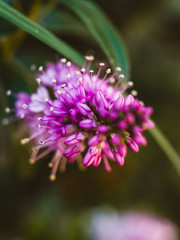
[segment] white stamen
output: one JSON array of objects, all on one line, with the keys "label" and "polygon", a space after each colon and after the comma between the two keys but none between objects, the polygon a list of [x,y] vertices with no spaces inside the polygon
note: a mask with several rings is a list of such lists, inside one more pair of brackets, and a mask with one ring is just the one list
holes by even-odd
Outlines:
[{"label": "white stamen", "polygon": [[94,60],[94,56],[90,55],[91,56],[85,56],[85,59],[88,61],[93,61]]},{"label": "white stamen", "polygon": [[62,88],[66,87],[66,84],[65,83],[61,85]]},{"label": "white stamen", "polygon": [[66,65],[68,66],[66,67],[70,67],[71,66],[71,62],[69,60]]},{"label": "white stamen", "polygon": [[30,67],[31,72],[32,71],[35,71],[36,69],[36,65],[34,64],[33,63]]},{"label": "white stamen", "polygon": [[50,107],[50,112],[53,112],[54,108],[52,107]]},{"label": "white stamen", "polygon": [[143,106],[144,106],[144,102],[143,101],[139,101],[139,103]]},{"label": "white stamen", "polygon": [[25,115],[23,114],[21,114],[20,119],[24,119]]},{"label": "white stamen", "polygon": [[46,103],[48,103],[48,98],[45,98],[44,101]]},{"label": "white stamen", "polygon": [[86,70],[87,69],[83,68],[80,70],[82,74],[84,74]]},{"label": "white stamen", "polygon": [[120,74],[119,77],[120,78],[124,78],[125,77],[124,74]]},{"label": "white stamen", "polygon": [[23,145],[28,143],[29,142],[29,138],[23,138],[25,139],[21,139],[21,144]]},{"label": "white stamen", "polygon": [[131,81],[130,81],[127,83],[129,87],[131,87],[135,84]]},{"label": "white stamen", "polygon": [[82,83],[82,79],[81,76],[78,80],[79,83]]},{"label": "white stamen", "polygon": [[99,67],[100,65],[101,67],[105,65],[104,63],[99,63]]},{"label": "white stamen", "polygon": [[42,118],[40,117],[38,117],[38,121],[42,120]]},{"label": "white stamen", "polygon": [[66,58],[62,58],[60,61],[63,63],[66,63],[67,59],[66,61]]},{"label": "white stamen", "polygon": [[76,71],[75,74],[78,75],[81,73],[78,71]]},{"label": "white stamen", "polygon": [[41,79],[40,78],[36,78],[37,83],[40,84],[41,83]]},{"label": "white stamen", "polygon": [[122,70],[120,67],[116,67],[116,71],[121,72]]},{"label": "white stamen", "polygon": [[44,145],[44,141],[40,140],[42,141],[39,141],[40,146],[41,145]]},{"label": "white stamen", "polygon": [[137,96],[138,94],[139,93],[135,90],[132,90],[131,93],[133,96]]},{"label": "white stamen", "polygon": [[48,165],[48,167],[52,168],[53,166],[54,165],[50,162]]},{"label": "white stamen", "polygon": [[5,110],[6,113],[10,113],[10,108],[6,107]]},{"label": "white stamen", "polygon": [[41,66],[37,69],[40,71],[43,71],[43,66]]},{"label": "white stamen", "polygon": [[22,106],[25,110],[26,108],[27,110],[28,106],[27,104],[23,104]]},{"label": "white stamen", "polygon": [[30,164],[35,164],[35,160],[32,158],[30,158],[29,161]]},{"label": "white stamen", "polygon": [[9,120],[7,118],[3,118],[5,119],[2,119],[2,125],[6,126],[7,124],[8,126]]},{"label": "white stamen", "polygon": [[72,75],[68,74],[67,73],[66,78],[70,78],[71,76]]},{"label": "white stamen", "polygon": [[56,79],[52,79],[52,83],[55,84],[56,83]]},{"label": "white stamen", "polygon": [[91,70],[90,69],[89,73],[93,73],[95,71]]},{"label": "white stamen", "polygon": [[41,129],[42,127],[42,125],[40,124],[38,124],[38,128]]},{"label": "white stamen", "polygon": [[10,96],[12,92],[10,91],[12,90],[7,90],[6,95],[9,96]]},{"label": "white stamen", "polygon": [[56,176],[53,174],[50,175],[50,180],[53,181],[57,180],[56,179]]},{"label": "white stamen", "polygon": [[110,81],[110,83],[114,83],[115,82],[115,78],[111,78]]},{"label": "white stamen", "polygon": [[111,73],[111,69],[110,68],[106,70],[106,73],[109,74]]},{"label": "white stamen", "polygon": [[61,91],[59,90],[57,90],[57,94],[60,95],[61,93]]}]

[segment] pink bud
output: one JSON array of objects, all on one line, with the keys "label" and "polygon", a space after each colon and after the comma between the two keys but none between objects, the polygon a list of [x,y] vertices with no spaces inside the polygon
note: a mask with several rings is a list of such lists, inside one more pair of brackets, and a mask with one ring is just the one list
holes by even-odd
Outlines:
[{"label": "pink bud", "polygon": [[64,151],[64,156],[68,158],[72,158],[71,159],[73,158],[78,154],[83,151],[84,151],[85,147],[84,144],[80,143],[78,143],[68,148]]},{"label": "pink bud", "polygon": [[115,150],[114,149],[113,153],[115,160],[118,164],[122,166],[123,164],[124,166],[124,157],[123,157]]},{"label": "pink bud", "polygon": [[69,145],[73,145],[79,142],[84,140],[86,136],[86,135],[81,132],[79,132],[79,133],[71,135],[69,137],[68,136],[64,142],[65,144],[69,146]]},{"label": "pink bud", "polygon": [[121,109],[124,103],[124,99],[121,95],[117,100],[115,100],[113,104],[113,109],[116,111],[122,110]]},{"label": "pink bud", "polygon": [[93,113],[91,109],[85,104],[81,103],[77,103],[76,105],[80,113],[85,116],[92,117],[93,117],[94,114]]},{"label": "pink bud", "polygon": [[124,159],[127,153],[127,146],[124,144],[122,144],[118,146],[117,149],[120,155],[121,155]]},{"label": "pink bud", "polygon": [[102,126],[99,126],[97,130],[99,133],[103,133],[104,134],[108,132],[109,131],[109,127],[105,125],[100,125]]},{"label": "pink bud", "polygon": [[102,92],[101,91],[97,91],[96,98],[96,102],[99,107],[106,108],[108,107],[108,104]]},{"label": "pink bud", "polygon": [[126,120],[129,124],[133,124],[135,121],[135,117],[132,113],[128,113],[126,116]]},{"label": "pink bud", "polygon": [[129,105],[133,103],[134,102],[134,98],[130,93],[125,99],[124,105]]},{"label": "pink bud", "polygon": [[132,151],[137,152],[139,151],[139,148],[137,144],[134,140],[131,140],[128,145],[128,146]]},{"label": "pink bud", "polygon": [[154,127],[155,125],[153,121],[149,120],[147,120],[144,124],[144,126],[143,124],[144,129],[150,129]]},{"label": "pink bud", "polygon": [[90,119],[86,119],[81,121],[80,120],[79,126],[83,128],[89,129],[97,127],[97,125],[96,121]]},{"label": "pink bud", "polygon": [[134,140],[140,145],[145,146],[147,145],[147,141],[146,141],[145,137],[143,137],[141,133],[136,133]]},{"label": "pink bud", "polygon": [[92,164],[94,167],[98,167],[100,163],[102,158],[101,149],[102,148],[98,149],[98,150],[96,158]]},{"label": "pink bud", "polygon": [[121,141],[121,139],[120,135],[116,134],[114,134],[111,139],[112,144],[117,145],[119,145]]},{"label": "pink bud", "polygon": [[101,139],[99,135],[97,135],[93,136],[88,142],[88,145],[91,146],[96,146],[100,143]]},{"label": "pink bud", "polygon": [[92,164],[95,160],[97,156],[98,148],[95,146],[91,147],[88,149],[88,151],[85,156],[83,162],[84,166],[88,166]]},{"label": "pink bud", "polygon": [[123,121],[120,122],[116,125],[121,129],[123,130],[127,128],[128,125],[127,122]]}]

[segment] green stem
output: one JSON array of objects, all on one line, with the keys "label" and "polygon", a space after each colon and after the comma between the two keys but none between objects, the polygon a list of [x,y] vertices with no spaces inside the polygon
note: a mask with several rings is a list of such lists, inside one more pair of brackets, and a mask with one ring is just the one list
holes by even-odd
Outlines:
[{"label": "green stem", "polygon": [[167,156],[171,162],[174,166],[180,176],[180,158],[176,151],[174,149],[171,144],[166,137],[157,126],[150,130],[149,131],[155,140]]}]

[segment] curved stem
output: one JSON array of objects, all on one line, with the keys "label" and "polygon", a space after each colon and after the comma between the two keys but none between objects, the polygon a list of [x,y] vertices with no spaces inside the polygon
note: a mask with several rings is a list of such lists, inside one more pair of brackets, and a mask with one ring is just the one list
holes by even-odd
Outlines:
[{"label": "curved stem", "polygon": [[161,148],[165,153],[171,162],[174,166],[179,175],[180,175],[180,158],[176,151],[174,149],[171,144],[166,137],[156,125],[153,129],[149,130],[150,133],[156,141]]}]

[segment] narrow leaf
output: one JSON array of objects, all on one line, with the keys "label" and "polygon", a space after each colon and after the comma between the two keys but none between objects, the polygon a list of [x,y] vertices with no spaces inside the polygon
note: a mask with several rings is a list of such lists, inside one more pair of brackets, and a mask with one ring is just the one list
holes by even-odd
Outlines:
[{"label": "narrow leaf", "polygon": [[44,18],[42,19],[40,23],[45,27],[50,30],[57,33],[63,33],[71,35],[78,37],[77,36],[82,39],[82,37],[88,39],[86,40],[90,39],[90,34],[87,28],[83,25],[81,21],[71,14],[65,11],[59,11],[58,9],[53,11]]},{"label": "narrow leaf", "polygon": [[77,1],[78,0],[61,0],[61,2],[77,14],[80,19],[82,20],[94,37],[99,44],[113,66],[114,67],[120,66],[122,69],[126,77],[126,81],[129,77],[129,71],[130,69],[128,57],[126,49],[122,39],[120,35],[114,27],[110,21],[97,5],[94,2],[81,0]]},{"label": "narrow leaf", "polygon": [[61,40],[56,37],[56,36],[46,29],[40,25],[30,20],[22,14],[17,11],[8,5],[1,1],[0,2],[0,17],[1,17],[7,20],[30,34],[44,43],[56,50],[56,51],[70,59],[79,65],[82,65],[84,61],[83,57],[75,50],[67,44]]}]

